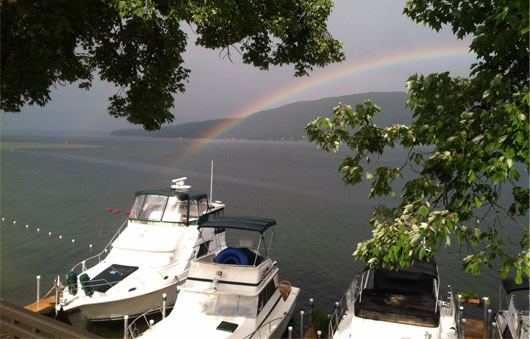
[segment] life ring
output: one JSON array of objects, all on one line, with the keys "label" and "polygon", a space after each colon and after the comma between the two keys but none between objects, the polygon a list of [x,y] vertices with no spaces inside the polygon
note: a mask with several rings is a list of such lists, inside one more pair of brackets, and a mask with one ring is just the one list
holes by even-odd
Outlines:
[{"label": "life ring", "polygon": [[248,265],[248,258],[245,253],[241,249],[237,248],[230,248],[230,247],[223,250],[215,257],[214,262],[220,264],[243,265]]}]

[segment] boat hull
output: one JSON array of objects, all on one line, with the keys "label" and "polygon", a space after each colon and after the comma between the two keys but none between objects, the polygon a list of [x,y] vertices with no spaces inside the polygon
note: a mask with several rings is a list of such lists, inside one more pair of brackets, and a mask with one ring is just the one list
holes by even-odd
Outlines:
[{"label": "boat hull", "polygon": [[124,315],[131,317],[160,310],[162,307],[162,294],[167,293],[166,306],[174,305],[177,297],[177,283],[142,295],[133,297],[120,299],[115,299],[104,301],[99,298],[95,303],[85,303],[77,308],[91,321],[99,321],[120,320],[124,318]]}]

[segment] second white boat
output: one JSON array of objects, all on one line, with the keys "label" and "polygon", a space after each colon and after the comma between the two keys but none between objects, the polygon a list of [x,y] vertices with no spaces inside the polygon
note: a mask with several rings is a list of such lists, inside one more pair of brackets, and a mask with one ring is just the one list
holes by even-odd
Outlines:
[{"label": "second white boat", "polygon": [[[241,239],[238,247],[228,247],[218,254],[207,255],[192,262],[187,281],[180,289],[178,298],[173,310],[169,316],[142,334],[142,338],[167,338],[176,336],[184,338],[236,338],[240,339],[261,338],[279,338],[285,330],[293,312],[300,289],[296,287],[292,287],[288,281],[279,281],[277,264],[269,258],[270,248],[265,245],[264,232],[276,224],[273,219],[250,217],[219,217],[201,224],[199,228],[203,230],[210,229],[217,233],[228,229],[258,232],[260,236],[257,249],[252,250],[251,239]],[[133,323],[129,333],[135,335]],[[259,252],[262,245],[265,252]]]}]

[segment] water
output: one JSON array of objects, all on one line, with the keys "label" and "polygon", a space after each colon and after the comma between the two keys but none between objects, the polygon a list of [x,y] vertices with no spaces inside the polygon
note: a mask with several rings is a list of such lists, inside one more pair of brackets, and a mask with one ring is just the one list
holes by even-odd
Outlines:
[{"label": "water", "polygon": [[[189,140],[95,137],[3,136],[1,154],[1,216],[6,219],[1,225],[1,298],[23,306],[36,300],[36,275],[41,275],[41,295],[49,290],[56,275],[65,273],[82,259],[100,252],[123,221],[132,204],[134,192],[143,189],[168,187],[172,178],[187,176],[194,189],[209,192],[210,161],[214,160],[213,198],[226,203],[225,215],[251,215],[275,218],[278,222],[273,257],[279,263],[281,279],[286,279],[302,289],[295,315],[302,309],[308,310],[308,298],[314,298],[316,307],[330,312],[356,274],[362,270],[364,264],[353,259],[352,254],[358,242],[369,237],[371,230],[367,223],[373,208],[379,202],[367,199],[368,187],[366,183],[352,188],[342,183],[338,171],[340,161],[346,153],[330,154],[317,150],[313,144],[299,142],[213,141],[189,156],[181,157],[196,141]],[[474,292],[492,297],[495,306],[500,279],[495,270],[487,271],[479,278],[461,272],[461,258],[467,254],[453,241],[453,245],[437,256],[443,292],[450,283],[455,292]],[[403,155],[402,151],[389,152],[389,163],[401,164]],[[122,328],[119,324],[115,330],[97,329],[99,334],[120,337]],[[121,214],[108,213],[106,208],[121,209]],[[521,236],[514,230],[513,238]]]}]

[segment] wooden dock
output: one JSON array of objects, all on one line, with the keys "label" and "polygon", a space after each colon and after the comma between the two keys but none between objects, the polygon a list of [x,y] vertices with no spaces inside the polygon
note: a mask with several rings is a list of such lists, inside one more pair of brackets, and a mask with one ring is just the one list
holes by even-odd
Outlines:
[{"label": "wooden dock", "polygon": [[[40,300],[34,303],[24,306],[24,308],[33,312],[42,314],[47,313],[53,310],[55,306],[56,300],[55,301],[55,296],[50,296],[46,298],[43,298]],[[62,298],[62,295],[58,296]]]},{"label": "wooden dock", "polygon": [[484,322],[484,321],[477,319],[466,319],[465,334],[465,339],[487,339],[488,337],[487,328]]},{"label": "wooden dock", "polygon": [[89,332],[83,329],[75,328],[70,325],[65,324],[56,320],[31,311],[1,299],[0,300],[0,338],[69,338],[102,338],[97,335]]}]

